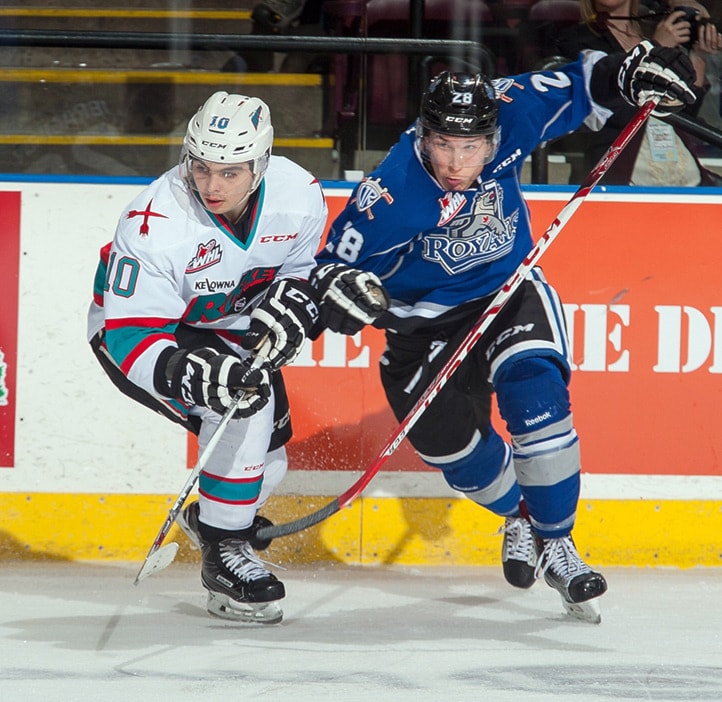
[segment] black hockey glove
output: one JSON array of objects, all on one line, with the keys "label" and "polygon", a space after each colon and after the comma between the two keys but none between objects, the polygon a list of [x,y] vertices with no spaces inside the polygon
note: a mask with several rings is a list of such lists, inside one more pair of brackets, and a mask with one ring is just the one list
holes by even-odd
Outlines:
[{"label": "black hockey glove", "polygon": [[[267,405],[271,395],[270,375],[268,369],[252,367],[250,360],[242,361],[232,355],[220,354],[209,347],[192,350],[179,349],[167,358],[163,374],[166,385],[163,394],[177,398],[187,406],[198,405],[209,408],[222,415],[230,407],[235,396],[239,391],[244,393],[233,418],[248,418]],[[155,387],[160,390],[158,380]]]},{"label": "black hockey glove", "polygon": [[348,335],[354,335],[366,325],[371,324],[389,308],[389,298],[378,277],[372,273],[350,268],[342,264],[321,264],[311,271],[310,282],[318,291],[320,299],[320,320],[324,327]]},{"label": "black hockey glove", "polygon": [[319,309],[315,300],[316,292],[308,283],[293,279],[282,279],[273,283],[266,293],[264,298],[252,312],[250,326],[241,343],[246,350],[252,350],[275,371],[295,359],[319,316]]},{"label": "black hockey glove", "polygon": [[696,96],[693,87],[696,76],[695,70],[685,52],[679,48],[660,47],[649,41],[642,41],[628,53],[622,64],[617,77],[618,87],[623,98],[632,105],[641,106],[654,97],[663,97],[653,114],[663,115],[679,110],[695,102]]}]

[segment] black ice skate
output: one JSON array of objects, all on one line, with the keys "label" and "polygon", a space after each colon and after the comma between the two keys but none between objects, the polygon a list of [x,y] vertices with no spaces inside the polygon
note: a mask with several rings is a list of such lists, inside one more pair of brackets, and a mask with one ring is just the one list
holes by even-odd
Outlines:
[{"label": "black ice skate", "polygon": [[575,618],[594,623],[601,623],[598,598],[606,592],[607,588],[606,580],[601,574],[594,571],[582,560],[577,551],[571,536],[566,536],[561,538],[539,540],[540,554],[536,569],[537,578],[543,576],[548,585],[559,592],[566,612]]},{"label": "black ice skate", "polygon": [[284,32],[301,14],[306,0],[265,0],[256,4],[253,9],[251,15],[252,21],[267,31],[278,32]]},{"label": "black ice skate", "polygon": [[194,502],[184,510],[177,520],[180,527],[201,550],[203,559],[201,574],[202,583],[208,591],[207,608],[210,614],[235,621],[275,624],[282,620],[283,613],[278,603],[285,595],[285,585],[266,569],[246,538],[251,529],[245,530],[216,541],[205,540],[201,535],[198,520],[198,503]]},{"label": "black ice skate", "polygon": [[504,537],[502,545],[502,562],[504,576],[508,583],[515,587],[522,588],[530,588],[536,581],[535,569],[537,562],[536,540],[531,530],[531,526],[528,520],[520,515],[516,517],[507,517],[503,529]]}]

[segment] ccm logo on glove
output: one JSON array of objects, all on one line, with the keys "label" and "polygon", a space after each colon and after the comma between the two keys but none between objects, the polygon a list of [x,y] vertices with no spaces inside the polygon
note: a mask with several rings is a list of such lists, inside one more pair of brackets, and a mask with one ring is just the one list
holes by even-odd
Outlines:
[{"label": "ccm logo on glove", "polygon": [[243,393],[234,412],[234,418],[245,418],[253,415],[267,404],[271,396],[270,374],[268,368],[253,366],[249,359],[242,360],[230,354],[221,354],[209,347],[190,350],[180,349],[162,354],[158,362],[163,367],[161,372],[156,374],[156,387],[163,395],[174,397],[189,407],[196,405],[207,407],[220,414],[231,408],[237,395]]},{"label": "ccm logo on glove", "polygon": [[319,317],[319,310],[316,301],[316,291],[306,282],[294,279],[281,279],[272,283],[262,300],[252,312],[250,326],[241,342],[244,349],[252,351],[274,370],[293,361],[300,352],[301,348]]},{"label": "ccm logo on glove", "polygon": [[641,106],[653,98],[658,97],[662,98],[655,114],[662,114],[681,109],[686,105],[692,105],[696,100],[696,96],[692,88],[696,75],[690,60],[682,49],[657,46],[653,43],[645,40],[641,42],[631,50],[622,63],[618,76],[618,85],[623,98],[632,105]]}]

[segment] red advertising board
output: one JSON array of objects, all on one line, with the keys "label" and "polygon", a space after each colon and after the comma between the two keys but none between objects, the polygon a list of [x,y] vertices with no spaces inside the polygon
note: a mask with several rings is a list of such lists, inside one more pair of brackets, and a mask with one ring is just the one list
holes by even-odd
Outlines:
[{"label": "red advertising board", "polygon": [[0,192],[0,299],[2,303],[0,318],[0,467],[12,467],[14,463],[15,441],[15,397],[17,370],[18,289],[19,276],[20,216],[20,192]]},{"label": "red advertising board", "polygon": [[[722,263],[722,249],[719,244],[722,219],[722,202],[720,197],[706,201],[674,202],[589,201],[582,206],[542,263],[548,278],[554,282],[567,306],[567,318],[573,342],[575,369],[572,387],[573,407],[581,440],[584,469],[588,472],[642,474],[722,475],[722,465],[717,418],[722,398],[722,295],[717,271]],[[532,202],[535,222],[550,222],[559,208],[559,203]]]},{"label": "red advertising board", "polygon": [[[648,198],[647,202],[612,196],[586,200],[540,261],[548,280],[557,288],[565,305],[575,367],[572,384],[573,412],[581,440],[583,468],[587,473],[657,475],[722,475],[722,446],[716,421],[722,402],[722,290],[718,283],[722,260],[719,238],[722,227],[722,200],[711,198]],[[294,437],[288,448],[291,469],[363,470],[378,456],[398,426],[388,408],[378,378],[377,364],[384,345],[383,333],[367,327],[356,338],[323,335],[297,363],[285,370],[293,417]],[[529,202],[535,231],[541,233],[549,226],[567,200],[535,198]],[[383,470],[427,471],[406,441],[384,464]],[[329,194],[330,219],[339,211],[347,197]],[[195,461],[194,446],[188,459]],[[497,415],[495,425],[504,430]]]},{"label": "red advertising board", "polygon": [[[722,256],[719,238],[722,227],[722,202],[702,201],[691,203],[662,201],[642,202],[617,199],[589,200],[583,204],[540,262],[547,277],[563,298],[573,345],[575,369],[572,385],[573,410],[581,442],[584,471],[594,473],[694,475],[722,475],[722,446],[716,421],[722,402],[722,292],[718,282]],[[383,334],[369,327],[361,333],[360,341],[346,339],[343,354],[330,355],[322,338],[313,345],[314,367],[292,367],[286,370],[295,431],[289,452],[291,468],[365,469],[382,450],[397,426],[387,406],[378,380],[377,361],[383,349]],[[566,201],[533,199],[530,203],[535,231],[542,233]],[[405,441],[383,467],[388,470],[426,470]],[[330,197],[331,217],[344,199]],[[365,351],[369,357],[368,367],[362,357]]]}]

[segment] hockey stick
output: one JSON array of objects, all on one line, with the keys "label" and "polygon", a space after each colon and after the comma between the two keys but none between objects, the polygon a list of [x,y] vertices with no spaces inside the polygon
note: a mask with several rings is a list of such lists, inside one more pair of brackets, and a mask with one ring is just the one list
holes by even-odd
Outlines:
[{"label": "hockey stick", "polygon": [[443,367],[404,419],[400,423],[394,434],[378,456],[351,487],[338,497],[319,510],[291,522],[259,528],[256,533],[257,539],[270,539],[295,533],[315,525],[336,513],[359,496],[389,457],[393,454],[428,406],[501,311],[503,307],[549,246],[639,129],[656,106],[659,99],[655,98],[644,104],[630,121],[564,207],[524,260],[495,296],[485,311],[471,329],[458,348]]},{"label": "hockey stick", "polygon": [[[172,542],[162,546],[164,541],[206,464],[219,442],[239,403],[245,396],[245,392],[239,392],[233,399],[231,404],[223,415],[219,423],[199,457],[196,464],[170,510],[153,543],[134,581],[135,585],[156,572],[165,568],[174,560],[179,547],[177,543]],[[255,362],[251,367],[256,366]]]}]

